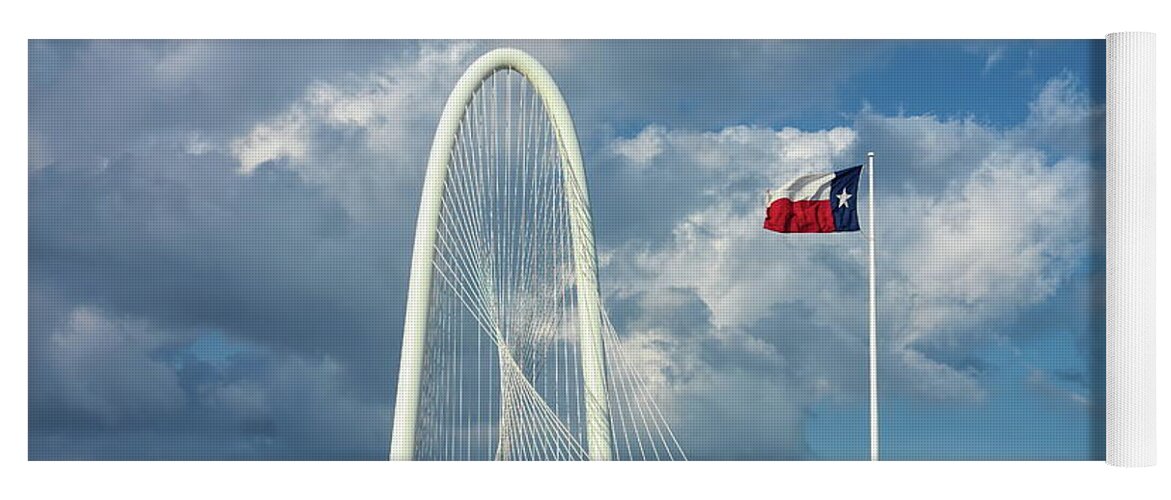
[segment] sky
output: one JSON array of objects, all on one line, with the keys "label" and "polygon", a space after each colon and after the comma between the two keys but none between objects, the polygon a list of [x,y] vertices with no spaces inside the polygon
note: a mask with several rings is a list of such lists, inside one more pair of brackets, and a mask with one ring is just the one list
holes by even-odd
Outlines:
[{"label": "sky", "polygon": [[560,87],[576,125],[586,166],[606,311],[656,385],[653,392],[691,459],[861,460],[868,458],[866,239],[860,234],[789,236],[761,230],[763,193],[799,175],[855,166],[874,150],[882,459],[894,460],[1010,459],[1095,460],[1104,459],[1104,41],[43,41],[29,41],[29,459],[252,459],[381,460],[387,458],[414,223],[427,153],[445,98],[470,61],[497,46],[519,46],[544,63]]}]

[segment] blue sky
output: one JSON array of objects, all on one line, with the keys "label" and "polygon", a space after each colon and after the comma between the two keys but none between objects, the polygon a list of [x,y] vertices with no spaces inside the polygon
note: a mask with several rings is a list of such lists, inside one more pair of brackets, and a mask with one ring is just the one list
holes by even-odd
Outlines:
[{"label": "blue sky", "polygon": [[496,46],[518,45],[545,63],[563,91],[581,137],[594,209],[603,290],[610,315],[623,334],[647,347],[640,355],[674,369],[655,390],[690,457],[712,459],[863,459],[867,458],[865,252],[859,235],[785,237],[760,230],[759,195],[797,175],[855,165],[877,151],[882,456],[887,459],[1103,459],[1104,45],[1102,41],[979,41],[265,42],[29,42],[29,454],[32,459],[384,459],[387,450],[414,219],[425,159],[440,109],[453,83],[472,59]]}]

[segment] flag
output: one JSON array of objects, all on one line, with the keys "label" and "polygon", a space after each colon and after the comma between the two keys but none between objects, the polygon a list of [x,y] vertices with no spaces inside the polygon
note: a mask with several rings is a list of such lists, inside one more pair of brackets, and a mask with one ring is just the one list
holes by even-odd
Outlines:
[{"label": "flag", "polygon": [[831,173],[806,175],[796,179],[787,186],[769,194],[766,216],[763,228],[781,233],[824,233],[860,230],[857,212],[857,190],[863,165]]}]

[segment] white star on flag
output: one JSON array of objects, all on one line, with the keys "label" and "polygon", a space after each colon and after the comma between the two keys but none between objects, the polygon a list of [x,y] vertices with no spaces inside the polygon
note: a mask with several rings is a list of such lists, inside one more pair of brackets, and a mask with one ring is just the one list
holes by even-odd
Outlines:
[{"label": "white star on flag", "polygon": [[839,199],[839,203],[838,207],[848,207],[848,202],[847,204],[848,199],[854,195],[849,194],[845,189],[836,197]]}]

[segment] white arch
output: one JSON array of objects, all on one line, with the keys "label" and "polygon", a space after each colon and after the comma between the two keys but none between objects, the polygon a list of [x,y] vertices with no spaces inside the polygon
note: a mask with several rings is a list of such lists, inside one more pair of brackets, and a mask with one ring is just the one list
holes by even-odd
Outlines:
[{"label": "white arch", "polygon": [[518,49],[502,48],[489,52],[473,62],[456,84],[445,105],[430,151],[418,214],[411,268],[390,451],[390,460],[412,460],[414,453],[421,377],[425,344],[436,234],[450,155],[465,109],[484,80],[499,70],[512,69],[525,76],[540,97],[555,131],[560,149],[565,192],[582,194],[568,197],[575,270],[581,358],[586,406],[586,427],[587,449],[592,460],[611,460],[609,412],[604,367],[604,348],[601,335],[601,311],[593,231],[582,159],[573,123],[563,98],[551,76],[533,57]]}]

